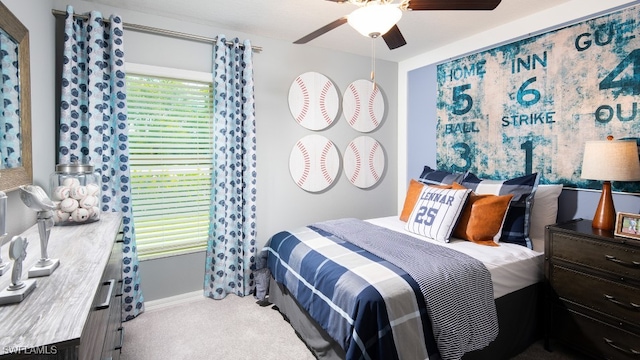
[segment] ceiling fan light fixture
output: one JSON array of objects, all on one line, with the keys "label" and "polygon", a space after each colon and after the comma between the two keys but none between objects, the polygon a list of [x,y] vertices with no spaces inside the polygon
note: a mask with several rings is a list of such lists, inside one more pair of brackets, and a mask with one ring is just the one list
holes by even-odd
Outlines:
[{"label": "ceiling fan light fixture", "polygon": [[350,26],[351,26],[362,35],[368,37],[378,37],[388,32],[402,17],[402,13],[397,4],[383,4],[375,2],[370,2],[368,5],[360,7],[347,16],[347,20]]}]

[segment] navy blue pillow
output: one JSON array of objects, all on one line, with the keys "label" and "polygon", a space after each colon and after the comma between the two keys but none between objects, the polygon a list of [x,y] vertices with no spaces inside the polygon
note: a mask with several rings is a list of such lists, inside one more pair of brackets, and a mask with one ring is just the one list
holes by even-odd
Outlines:
[{"label": "navy blue pillow", "polygon": [[466,188],[471,189],[477,194],[490,194],[499,195],[514,194],[507,211],[499,242],[512,243],[524,246],[533,249],[533,246],[529,234],[534,194],[537,188],[539,179],[538,173],[533,174],[506,180],[484,180],[471,173],[467,173],[461,183]]},{"label": "navy blue pillow", "polygon": [[423,171],[418,180],[423,183],[429,185],[444,185],[442,184],[450,185],[454,182],[460,183],[463,179],[465,174],[461,173],[452,173],[445,171],[437,170],[433,169],[428,166],[424,166]]}]

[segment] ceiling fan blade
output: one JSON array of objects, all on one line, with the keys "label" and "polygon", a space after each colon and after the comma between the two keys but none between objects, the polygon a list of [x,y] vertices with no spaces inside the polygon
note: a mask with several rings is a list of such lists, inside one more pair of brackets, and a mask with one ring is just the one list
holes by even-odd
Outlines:
[{"label": "ceiling fan blade", "polygon": [[408,8],[412,10],[493,10],[500,4],[501,0],[410,0]]},{"label": "ceiling fan blade", "polygon": [[344,16],[322,27],[303,37],[295,41],[294,40],[294,44],[303,44],[308,42],[346,23],[348,17]]},{"label": "ceiling fan blade", "polygon": [[382,36],[382,37],[389,48],[391,50],[398,48],[405,45],[406,41],[396,24],[389,31]]}]

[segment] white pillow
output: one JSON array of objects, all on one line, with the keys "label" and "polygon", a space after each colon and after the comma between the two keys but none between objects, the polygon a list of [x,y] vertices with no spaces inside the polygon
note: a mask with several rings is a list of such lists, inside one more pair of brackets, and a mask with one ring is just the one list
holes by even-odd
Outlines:
[{"label": "white pillow", "polygon": [[531,213],[530,231],[529,234],[532,241],[534,250],[540,252],[544,252],[544,243],[545,229],[546,225],[554,224],[557,220],[558,204],[558,198],[562,191],[563,185],[560,184],[556,185],[538,185],[537,189],[535,193]]},{"label": "white pillow", "polygon": [[405,226],[406,230],[440,242],[448,242],[451,234],[455,226],[471,190],[467,189],[456,190],[450,189],[442,189],[433,187],[425,186],[422,191]]}]

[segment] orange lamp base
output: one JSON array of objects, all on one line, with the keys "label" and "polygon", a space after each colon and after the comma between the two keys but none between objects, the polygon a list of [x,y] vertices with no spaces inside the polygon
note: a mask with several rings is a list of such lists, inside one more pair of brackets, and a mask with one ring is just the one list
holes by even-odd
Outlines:
[{"label": "orange lamp base", "polygon": [[611,183],[610,181],[604,181],[601,196],[592,221],[592,228],[597,229],[611,231],[615,228],[615,218],[616,214],[612,196]]}]

